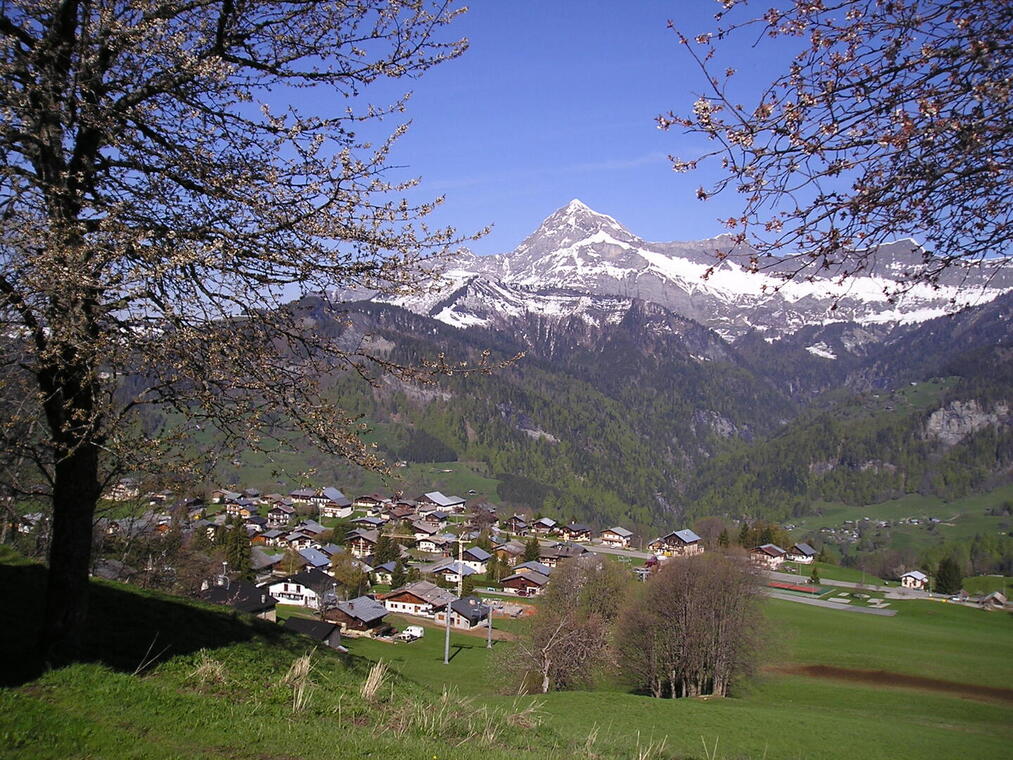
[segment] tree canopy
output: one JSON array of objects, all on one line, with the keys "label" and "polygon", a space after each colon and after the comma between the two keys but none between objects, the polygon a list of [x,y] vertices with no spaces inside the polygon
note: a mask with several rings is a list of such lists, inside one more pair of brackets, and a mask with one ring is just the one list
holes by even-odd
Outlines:
[{"label": "tree canopy", "polygon": [[[673,158],[676,171],[688,171],[713,158],[721,164],[718,181],[697,191],[702,199],[730,190],[743,195],[742,213],[727,220],[734,244],[718,253],[719,259],[748,245],[751,266],[790,277],[837,276],[843,278],[875,269],[875,247],[903,236],[916,237],[923,245],[922,262],[902,272],[901,291],[919,282],[933,284],[949,269],[985,263],[996,254],[1008,254],[1013,228],[1013,104],[1009,93],[1013,67],[1013,5],[1003,0],[794,0],[757,12],[744,0],[722,0],[716,31],[690,39],[677,30],[679,40],[703,71],[706,87],[689,110],[658,117],[661,128],[681,127],[710,139],[714,147],[698,157]],[[727,54],[734,46],[740,52],[765,42],[789,61],[751,105],[736,86],[734,62]]]},{"label": "tree canopy", "polygon": [[[83,618],[92,517],[103,486],[121,473],[139,470],[176,439],[209,428],[257,447],[292,433],[370,467],[380,462],[358,437],[358,420],[328,402],[327,379],[337,372],[399,371],[358,342],[313,333],[317,310],[334,308],[324,299],[279,309],[293,295],[356,286],[390,292],[418,286],[422,261],[456,245],[453,230],[429,230],[422,221],[435,204],[411,205],[400,196],[414,183],[386,181],[390,150],[406,127],[395,122],[388,137],[374,144],[358,134],[378,120],[402,118],[404,99],[382,107],[365,102],[365,88],[378,80],[413,77],[465,50],[465,41],[439,39],[456,12],[439,0],[343,2],[328,0],[202,0],[168,3],[151,0],[9,0],[0,11],[0,147],[0,317],[4,338],[0,348],[0,443],[7,462],[38,464],[42,479],[17,480],[13,487],[51,494],[54,514],[44,648],[72,639]],[[285,94],[312,92],[313,113],[305,113]]]}]

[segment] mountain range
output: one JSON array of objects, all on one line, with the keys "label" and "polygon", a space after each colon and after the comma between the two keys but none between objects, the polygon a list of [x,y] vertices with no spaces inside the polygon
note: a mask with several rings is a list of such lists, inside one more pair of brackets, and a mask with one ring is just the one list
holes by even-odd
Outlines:
[{"label": "mountain range", "polygon": [[[751,274],[734,255],[716,264],[714,252],[730,244],[727,238],[685,243],[644,242],[615,220],[575,200],[552,214],[511,253],[489,256],[461,255],[451,261],[432,289],[404,297],[340,292],[302,303],[321,324],[335,307],[344,315],[329,327],[352,346],[367,338],[396,361],[411,362],[438,353],[467,361],[487,349],[500,358],[523,352],[525,358],[488,378],[447,378],[437,391],[388,380],[354,405],[401,442],[388,444],[388,455],[396,456],[406,437],[481,463],[501,481],[500,496],[518,505],[558,508],[557,517],[659,525],[697,513],[756,514],[782,518],[820,497],[865,501],[918,490],[953,496],[956,480],[938,476],[959,466],[976,474],[962,479],[960,488],[983,488],[1009,477],[1013,448],[1009,425],[1013,371],[1013,266],[997,259],[993,268],[949,271],[936,286],[918,285],[898,294],[898,283],[923,260],[918,243],[904,239],[878,248],[866,273],[841,284],[831,279],[785,280],[777,276],[790,262],[773,262],[772,271]],[[762,474],[733,464],[741,460],[764,463]],[[923,382],[916,395],[904,390]]]}]

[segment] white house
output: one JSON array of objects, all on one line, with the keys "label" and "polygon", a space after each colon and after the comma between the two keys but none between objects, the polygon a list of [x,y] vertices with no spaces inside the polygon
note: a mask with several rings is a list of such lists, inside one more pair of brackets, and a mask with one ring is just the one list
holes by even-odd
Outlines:
[{"label": "white house", "polygon": [[768,543],[750,550],[750,559],[756,564],[768,570],[777,570],[783,564],[786,554],[785,550],[774,544]]},{"label": "white house", "polygon": [[928,588],[928,576],[920,571],[916,570],[907,572],[900,577],[901,586],[905,588],[924,590]]},{"label": "white house", "polygon": [[600,536],[601,543],[608,546],[619,548],[628,548],[632,537],[633,533],[627,529],[618,526],[601,531]]},{"label": "white house", "polygon": [[323,594],[329,591],[336,582],[332,577],[319,570],[308,568],[295,575],[269,582],[263,588],[280,603],[303,606],[312,609],[318,609]]},{"label": "white house", "polygon": [[817,553],[815,549],[806,543],[795,543],[786,553],[786,559],[790,561],[802,564],[812,564],[815,560]]}]

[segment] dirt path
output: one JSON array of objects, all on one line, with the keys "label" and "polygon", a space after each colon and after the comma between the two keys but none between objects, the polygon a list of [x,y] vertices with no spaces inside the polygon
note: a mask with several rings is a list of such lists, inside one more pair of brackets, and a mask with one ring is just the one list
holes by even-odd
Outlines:
[{"label": "dirt path", "polygon": [[852,669],[823,665],[788,665],[769,668],[774,672],[846,681],[880,687],[910,688],[949,694],[961,697],[980,700],[1013,703],[1013,689],[962,683],[879,670]]}]

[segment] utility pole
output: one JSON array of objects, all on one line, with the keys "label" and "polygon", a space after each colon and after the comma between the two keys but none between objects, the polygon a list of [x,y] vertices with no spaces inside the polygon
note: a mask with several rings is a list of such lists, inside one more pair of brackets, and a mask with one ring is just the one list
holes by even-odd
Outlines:
[{"label": "utility pole", "polygon": [[[450,623],[450,619],[452,611],[451,602],[448,602],[445,611],[445,618],[446,622],[445,631],[444,664],[449,664],[450,638],[451,627]],[[457,540],[458,544],[458,564],[457,568],[458,578],[458,598],[460,598],[463,588],[463,538],[458,536]]]}]

